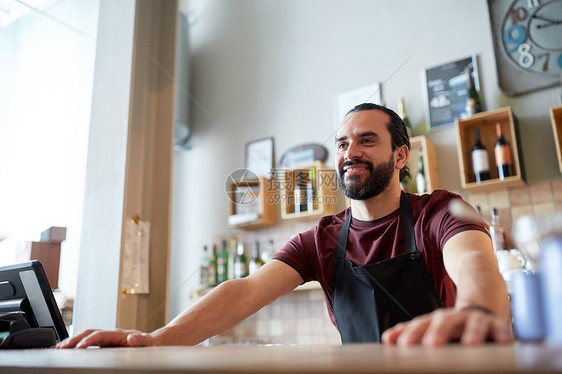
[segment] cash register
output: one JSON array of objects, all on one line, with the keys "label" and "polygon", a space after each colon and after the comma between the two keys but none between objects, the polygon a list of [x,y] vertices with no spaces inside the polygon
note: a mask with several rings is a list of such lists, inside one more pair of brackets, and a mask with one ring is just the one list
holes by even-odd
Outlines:
[{"label": "cash register", "polygon": [[35,348],[47,348],[68,337],[68,333],[42,265],[38,260],[0,267],[0,348],[20,349]]}]

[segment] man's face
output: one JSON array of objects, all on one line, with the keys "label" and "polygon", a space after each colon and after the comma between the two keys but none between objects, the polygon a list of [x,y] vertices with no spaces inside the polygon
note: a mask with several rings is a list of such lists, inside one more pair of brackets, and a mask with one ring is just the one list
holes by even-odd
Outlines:
[{"label": "man's face", "polygon": [[395,157],[391,143],[391,136],[386,125],[391,120],[386,113],[376,110],[367,110],[350,114],[344,118],[336,136],[336,174],[339,186],[347,197],[354,200],[364,200],[376,196],[386,189],[397,171]]}]

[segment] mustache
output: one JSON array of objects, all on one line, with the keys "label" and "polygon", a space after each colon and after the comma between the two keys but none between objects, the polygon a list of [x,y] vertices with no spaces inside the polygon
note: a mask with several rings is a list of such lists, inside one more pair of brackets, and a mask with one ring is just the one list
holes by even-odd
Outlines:
[{"label": "mustache", "polygon": [[341,176],[344,172],[344,168],[348,166],[359,164],[362,164],[367,166],[370,171],[374,170],[373,169],[373,164],[372,162],[368,160],[358,159],[353,159],[355,160],[351,160],[343,162],[339,167],[339,173]]}]

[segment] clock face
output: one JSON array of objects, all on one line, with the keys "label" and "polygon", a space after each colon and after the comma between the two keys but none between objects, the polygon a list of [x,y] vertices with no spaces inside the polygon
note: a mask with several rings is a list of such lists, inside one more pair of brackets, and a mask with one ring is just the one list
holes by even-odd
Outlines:
[{"label": "clock face", "polygon": [[501,27],[502,47],[511,62],[521,69],[540,75],[559,75],[562,71],[562,0],[514,0],[505,13]]}]

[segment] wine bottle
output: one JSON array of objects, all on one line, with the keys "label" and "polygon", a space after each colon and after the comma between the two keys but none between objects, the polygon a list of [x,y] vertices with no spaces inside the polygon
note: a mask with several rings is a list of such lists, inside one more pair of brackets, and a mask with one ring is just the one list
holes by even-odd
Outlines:
[{"label": "wine bottle", "polygon": [[223,239],[222,243],[222,247],[217,259],[217,284],[220,284],[228,279],[228,260],[229,256],[227,246],[227,241]]},{"label": "wine bottle", "polygon": [[209,261],[208,246],[204,245],[203,249],[203,253],[201,261],[200,272],[200,282],[201,286],[205,287],[209,286]]},{"label": "wine bottle", "polygon": [[302,171],[298,171],[296,183],[294,189],[294,207],[295,213],[302,213],[307,211],[307,203],[306,188],[306,184],[305,177]]},{"label": "wine bottle", "polygon": [[207,284],[209,287],[213,287],[217,285],[217,247],[215,243],[214,242],[212,249],[211,257],[210,257],[208,269],[208,279]]},{"label": "wine bottle", "polygon": [[412,129],[410,121],[406,111],[403,97],[399,97],[398,100],[398,113],[397,113],[400,117],[405,125],[407,130],[408,136],[410,139],[412,136]]},{"label": "wine bottle", "polygon": [[466,115],[469,117],[473,115],[482,111],[482,107],[479,95],[475,87],[474,80],[472,74],[472,69],[468,67],[465,69],[467,84],[468,98],[466,104]]},{"label": "wine bottle", "polygon": [[230,247],[228,256],[227,273],[227,279],[234,279],[235,271],[234,272],[235,265],[235,261],[237,254],[237,244],[238,242],[236,238],[232,238],[230,242]]},{"label": "wine bottle", "polygon": [[264,264],[270,261],[273,257],[275,252],[274,251],[274,243],[273,239],[271,239],[268,241],[268,245],[265,251],[262,252],[260,256]]},{"label": "wine bottle", "polygon": [[244,250],[244,246],[242,242],[239,242],[238,244],[236,257],[234,259],[234,265],[233,278],[238,279],[246,277],[249,273],[248,268],[248,261],[245,255]]},{"label": "wine bottle", "polygon": [[260,256],[259,243],[257,240],[254,244],[252,258],[250,261],[248,271],[249,269],[249,274],[250,274],[254,273],[257,269],[263,265],[264,263]]},{"label": "wine bottle", "polygon": [[424,163],[422,150],[420,149],[419,155],[418,166],[418,171],[416,176],[416,180],[417,190],[418,194],[422,194],[426,192],[427,188],[426,183],[424,168]]},{"label": "wine bottle", "polygon": [[488,154],[486,149],[481,142],[480,135],[480,131],[477,127],[474,130],[474,136],[475,140],[471,155],[472,161],[472,165],[476,183],[480,183],[483,181],[490,179],[490,170]]},{"label": "wine bottle", "polygon": [[500,219],[496,208],[491,208],[490,212],[491,216],[491,222],[489,228],[490,235],[492,240],[492,243],[494,251],[508,250],[507,242],[504,228],[503,227],[500,222]]},{"label": "wine bottle", "polygon": [[316,180],[315,173],[316,171],[314,167],[309,168],[308,178],[306,184],[307,207],[307,212],[313,212],[317,207],[316,194],[317,196],[316,189]]},{"label": "wine bottle", "polygon": [[496,163],[498,170],[498,176],[500,180],[502,180],[507,177],[512,176],[512,162],[510,145],[505,141],[502,131],[501,123],[497,121],[496,125],[497,139],[494,150],[495,152]]}]

